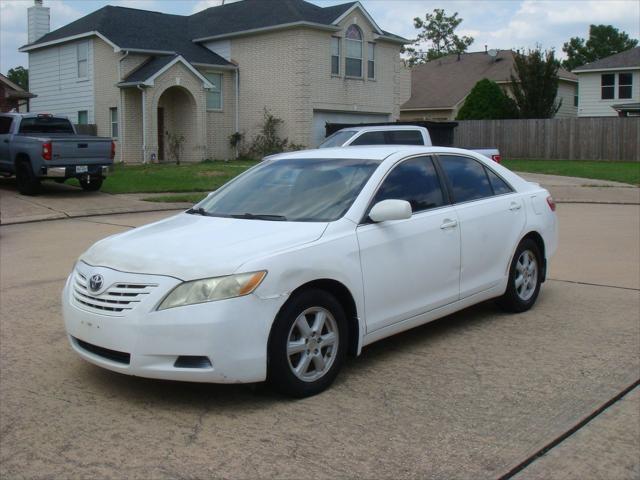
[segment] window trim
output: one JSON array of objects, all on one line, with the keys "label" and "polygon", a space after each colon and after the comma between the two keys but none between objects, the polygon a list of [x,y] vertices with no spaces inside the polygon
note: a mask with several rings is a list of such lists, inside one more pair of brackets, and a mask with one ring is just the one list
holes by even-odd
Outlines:
[{"label": "window trim", "polygon": [[[76,73],[78,81],[85,80],[89,79],[89,41],[85,41],[77,42],[76,47]],[[81,77],[80,72],[80,63],[85,61],[86,65],[86,75]],[[86,46],[86,58],[80,60],[80,50],[81,46]]]},{"label": "window trim", "polygon": [[[360,79],[364,79],[364,43],[365,43],[363,31],[358,25],[354,24],[350,24],[345,31],[345,46],[346,42],[359,42],[360,46],[360,58],[352,57],[348,57],[348,49],[345,47],[345,78]],[[348,74],[347,69],[347,60],[360,60],[360,74],[356,76]],[[346,37],[347,30],[352,27],[357,28],[360,34],[360,40],[351,39]]]},{"label": "window trim", "polygon": [[444,203],[440,206],[415,212],[412,211],[412,217],[406,220],[412,220],[414,216],[432,212],[445,208],[448,208],[453,206],[449,189],[449,185],[445,182],[446,178],[437,158],[437,154],[429,153],[419,153],[398,160],[390,167],[376,186],[374,191],[370,198],[359,222],[357,227],[376,224],[369,219],[369,214],[374,205],[373,203],[381,187],[387,178],[400,164],[413,159],[426,157],[431,159],[433,163],[443,196]]},{"label": "window trim", "polygon": [[[376,63],[376,52],[377,48],[375,42],[367,42],[367,79],[375,81],[377,77],[376,72],[377,74]],[[373,76],[369,76],[369,67],[370,63],[373,64]],[[373,53],[372,60],[370,57],[370,53]],[[372,48],[372,50],[369,49]]]},{"label": "window trim", "polygon": [[[331,63],[330,68],[331,75],[334,76],[340,77],[342,72],[341,73],[341,68],[342,46],[341,37],[337,36],[331,36],[331,49],[330,54],[331,52],[330,59]],[[334,40],[337,41],[338,51],[337,60],[338,58],[337,66],[339,71],[336,73],[333,72],[333,60],[336,56],[333,52],[333,44]]]},{"label": "window trim", "polygon": [[222,72],[214,71],[203,71],[203,75],[211,84],[211,80],[208,78],[208,75],[216,75],[220,77],[220,86],[219,90],[220,98],[220,107],[209,107],[208,101],[209,93],[214,93],[211,89],[207,89],[206,94],[205,103],[206,101],[206,110],[212,112],[224,112],[224,100],[223,96],[224,84],[224,75]]},{"label": "window trim", "polygon": [[[118,108],[116,107],[110,107],[109,110],[109,114],[110,134],[111,138],[115,139],[119,138],[119,131],[120,133],[119,124],[119,119]],[[114,135],[114,124],[115,124],[117,131],[118,135]],[[113,114],[115,111],[116,118],[115,123],[113,119]]]}]

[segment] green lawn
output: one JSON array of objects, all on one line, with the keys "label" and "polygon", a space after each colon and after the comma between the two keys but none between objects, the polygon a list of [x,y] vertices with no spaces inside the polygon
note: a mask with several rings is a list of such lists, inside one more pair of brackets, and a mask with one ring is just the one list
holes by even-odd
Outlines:
[{"label": "green lawn", "polygon": [[123,165],[117,165],[105,181],[101,189],[104,192],[116,194],[125,193],[151,193],[174,192],[208,192],[216,189],[245,170],[257,163],[252,161],[233,161],[229,162],[217,161],[201,162],[203,163],[178,165],[172,164]]},{"label": "green lawn", "polygon": [[634,162],[615,162],[593,161],[563,160],[512,159],[514,160],[503,160],[503,165],[514,171],[548,174],[594,179],[617,181],[636,185],[640,185],[640,163]]}]

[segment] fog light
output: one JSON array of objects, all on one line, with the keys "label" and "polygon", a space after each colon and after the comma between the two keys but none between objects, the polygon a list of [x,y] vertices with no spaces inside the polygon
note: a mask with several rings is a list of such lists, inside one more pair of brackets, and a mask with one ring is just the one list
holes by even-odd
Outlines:
[{"label": "fog light", "polygon": [[201,369],[205,369],[212,368],[212,364],[209,358],[205,356],[179,356],[176,360],[174,364],[174,368],[184,368]]}]

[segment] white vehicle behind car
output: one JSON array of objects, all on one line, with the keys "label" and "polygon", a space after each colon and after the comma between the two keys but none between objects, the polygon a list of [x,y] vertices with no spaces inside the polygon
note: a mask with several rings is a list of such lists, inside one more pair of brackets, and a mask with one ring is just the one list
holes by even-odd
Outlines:
[{"label": "white vehicle behind car", "polygon": [[348,353],[356,355],[368,344],[494,297],[508,311],[521,312],[533,307],[557,243],[556,207],[547,191],[481,155],[464,150],[435,147],[386,146],[311,150],[273,156],[241,175],[186,212],[97,242],[79,258],[61,294],[65,323],[71,346],[81,357],[101,367],[126,374],[163,379],[224,383],[269,381],[277,390],[298,397],[316,394],[331,385]]},{"label": "white vehicle behind car", "polygon": [[[353,146],[398,145],[432,146],[432,141],[427,128],[418,126],[404,125],[383,125],[379,126],[361,126],[345,128],[338,131],[328,137],[325,141],[320,144],[318,148],[329,148]],[[498,149],[494,148],[475,148],[470,150],[481,154],[489,158],[498,163],[501,163],[501,155]]]}]

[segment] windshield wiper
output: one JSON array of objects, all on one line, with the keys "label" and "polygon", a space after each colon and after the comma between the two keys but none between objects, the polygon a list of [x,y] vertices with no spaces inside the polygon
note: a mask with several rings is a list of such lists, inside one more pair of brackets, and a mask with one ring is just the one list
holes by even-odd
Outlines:
[{"label": "windshield wiper", "polygon": [[229,215],[233,218],[244,219],[266,220],[271,221],[287,221],[286,217],[281,215],[261,214],[244,213],[244,214]]},{"label": "windshield wiper", "polygon": [[205,216],[210,216],[210,214],[203,209],[205,208],[200,207],[196,207],[194,208],[190,208],[190,209],[186,211],[186,213],[191,214],[195,214]]}]

